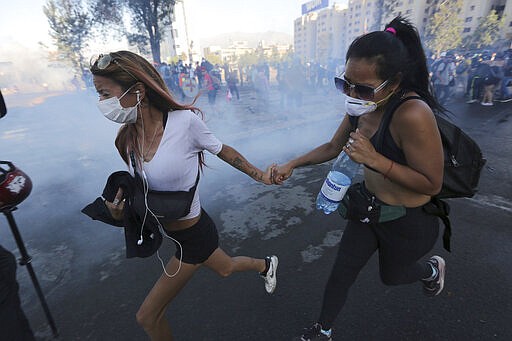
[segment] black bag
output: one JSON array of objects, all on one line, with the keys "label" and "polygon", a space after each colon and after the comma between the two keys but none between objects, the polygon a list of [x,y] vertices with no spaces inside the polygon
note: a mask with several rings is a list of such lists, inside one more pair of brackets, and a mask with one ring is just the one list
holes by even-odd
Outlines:
[{"label": "black bag", "polygon": [[338,212],[343,219],[353,220],[368,224],[383,223],[398,219],[406,215],[406,208],[403,206],[398,206],[388,205],[382,202],[366,189],[364,182],[362,183],[357,183],[350,186],[346,194],[339,205]]},{"label": "black bag", "polygon": [[134,190],[134,195],[132,205],[136,213],[142,217],[146,214],[146,207],[148,208],[147,219],[153,219],[157,218],[159,223],[164,223],[184,217],[190,212],[190,208],[192,203],[199,179],[199,173],[198,173],[195,185],[188,191],[165,191],[147,190],[145,195],[144,181],[136,172],[135,179],[136,187]]},{"label": "black bag", "polygon": [[435,115],[442,140],[445,160],[443,183],[440,193],[435,196],[439,199],[449,198],[472,197],[476,194],[481,171],[486,162],[477,143],[466,134],[457,126],[441,116]]},{"label": "black bag", "polygon": [[136,170],[134,153],[130,152],[130,156],[135,175],[135,182],[132,206],[136,213],[141,217],[146,216],[146,219],[157,220],[157,223],[165,223],[186,216],[190,211],[191,206],[199,180],[200,174],[199,170],[194,186],[187,191],[163,191],[151,190],[147,188],[147,182]]}]

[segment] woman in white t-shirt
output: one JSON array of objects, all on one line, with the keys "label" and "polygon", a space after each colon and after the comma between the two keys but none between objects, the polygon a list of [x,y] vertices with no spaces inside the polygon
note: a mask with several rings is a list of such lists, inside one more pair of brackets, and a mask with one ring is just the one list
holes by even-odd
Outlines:
[{"label": "woman in white t-shirt", "polygon": [[[203,161],[203,150],[208,151],[259,182],[271,185],[271,166],[264,172],[251,164],[241,154],[231,147],[222,143],[212,134],[199,116],[200,110],[192,105],[181,105],[173,99],[160,75],[150,63],[139,55],[126,51],[119,51],[99,56],[91,61],[91,70],[100,101],[98,107],[107,118],[122,125],[118,133],[115,144],[122,158],[130,168],[130,153],[135,155],[135,163],[141,170],[149,189],[163,191],[187,191],[195,185]],[[214,223],[201,207],[197,190],[188,215],[163,224],[162,232],[176,243],[177,251],[164,268],[164,272],[146,297],[135,317],[152,340],[172,340],[172,334],[165,317],[166,308],[202,264],[224,277],[234,272],[247,271],[257,271],[264,278],[266,291],[272,294],[276,285],[277,256],[271,256],[261,259],[242,256],[230,257],[218,245],[218,234]],[[114,218],[121,220],[124,208],[123,191],[119,189],[114,201],[105,203]]]}]

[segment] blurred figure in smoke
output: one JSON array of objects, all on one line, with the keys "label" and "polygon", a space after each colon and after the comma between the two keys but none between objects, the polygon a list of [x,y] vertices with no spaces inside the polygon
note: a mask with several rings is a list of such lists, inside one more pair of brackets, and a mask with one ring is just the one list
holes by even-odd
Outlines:
[{"label": "blurred figure in smoke", "polygon": [[[429,89],[429,75],[421,42],[415,27],[403,18],[397,17],[388,24],[384,31],[375,31],[356,38],[347,51],[345,72],[335,79],[336,87],[346,95],[346,115],[330,141],[274,170],[274,181],[279,183],[291,176],[293,168],[325,162],[334,158],[343,151],[355,162],[364,165],[364,182],[352,185],[349,189],[348,222],[342,236],[337,256],[324,292],[323,303],[318,320],[300,336],[302,340],[332,340],[332,325],[345,303],[349,289],[368,260],[378,249],[381,280],[387,285],[407,284],[422,281],[425,294],[432,296],[438,295],[444,287],[445,261],[437,255],[426,261],[420,261],[433,247],[437,239],[439,230],[438,218],[425,212],[426,207],[432,205],[430,198],[440,192],[443,178],[443,150],[440,136],[433,111],[444,110]],[[383,150],[379,152],[375,149],[377,131],[384,115],[393,115],[390,125],[383,129]],[[370,209],[377,214],[368,218]]]},{"label": "blurred figure in smoke", "polygon": [[256,67],[256,73],[254,81],[254,87],[256,95],[256,99],[257,109],[258,112],[267,112],[269,103],[270,88],[268,80],[263,66]]},{"label": "blurred figure in smoke", "polygon": [[[107,118],[121,124],[115,143],[121,157],[126,163],[132,175],[142,173],[145,185],[151,190],[165,191],[169,195],[168,191],[188,191],[197,184],[203,163],[203,151],[207,150],[260,183],[271,184],[271,166],[264,172],[251,164],[235,149],[222,143],[212,134],[199,115],[202,111],[192,105],[183,105],[176,102],[167,89],[162,78],[151,64],[140,56],[128,51],[119,51],[100,56],[92,61],[90,67],[100,100],[98,107]],[[160,232],[166,237],[173,239],[177,246],[176,253],[165,266],[164,271],[144,300],[136,315],[137,320],[152,340],[173,340],[170,327],[165,318],[167,307],[200,267],[204,265],[226,278],[234,272],[247,271],[258,272],[264,280],[266,292],[272,293],[276,286],[277,256],[271,256],[261,259],[242,256],[230,257],[218,246],[218,234],[215,224],[201,206],[198,191],[194,192],[189,213],[179,219],[162,222],[159,217]],[[114,201],[104,201],[114,219],[121,219],[124,212],[123,191],[120,187]],[[145,243],[141,237],[141,242],[129,246],[133,249]],[[151,210],[147,205],[148,195],[146,190],[146,209]]]},{"label": "blurred figure in smoke", "polygon": [[240,98],[239,91],[237,86],[238,82],[237,72],[235,71],[228,71],[227,75],[228,75],[226,80],[228,88],[228,89],[231,93],[232,97],[236,95],[236,99],[240,101]]},{"label": "blurred figure in smoke", "polygon": [[290,68],[285,75],[285,80],[288,92],[288,103],[290,108],[298,108],[302,107],[303,99],[303,92],[306,85],[306,77],[305,72],[299,60],[295,60]]},{"label": "blurred figure in smoke", "polygon": [[217,78],[211,75],[206,69],[207,68],[202,67],[203,83],[203,89],[207,91],[208,98],[208,102],[212,108],[213,110],[215,107],[216,99],[218,90],[220,89],[220,80]]},{"label": "blurred figure in smoke", "polygon": [[2,340],[23,341],[30,341],[35,339],[26,317],[21,307],[20,299],[18,294],[19,286],[16,280],[16,261],[14,255],[0,245],[0,334]]},{"label": "blurred figure in smoke", "polygon": [[436,95],[438,99],[440,104],[445,104],[451,94],[451,87],[455,85],[455,71],[456,67],[454,61],[454,57],[452,52],[442,52],[440,61],[438,62],[433,70],[434,76],[434,86]]}]

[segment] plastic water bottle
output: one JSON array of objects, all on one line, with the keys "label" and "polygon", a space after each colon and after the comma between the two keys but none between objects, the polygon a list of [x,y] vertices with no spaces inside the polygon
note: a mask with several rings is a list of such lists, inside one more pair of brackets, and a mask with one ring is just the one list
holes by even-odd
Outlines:
[{"label": "plastic water bottle", "polygon": [[360,165],[352,160],[342,151],[334,163],[331,170],[328,174],[317,197],[316,204],[317,209],[322,210],[325,214],[329,214],[335,211],[338,207],[341,201],[351,184],[353,179],[357,173]]}]

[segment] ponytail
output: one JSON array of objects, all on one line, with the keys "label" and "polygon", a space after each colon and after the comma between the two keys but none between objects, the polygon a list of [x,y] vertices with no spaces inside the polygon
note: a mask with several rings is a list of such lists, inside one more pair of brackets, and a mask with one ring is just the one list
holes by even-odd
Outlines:
[{"label": "ponytail", "polygon": [[405,71],[402,80],[402,88],[414,91],[424,98],[431,108],[435,111],[441,112],[445,110],[437,101],[434,95],[429,76],[426,57],[417,29],[406,19],[400,16],[398,16],[385,26],[384,31],[393,34],[401,41],[407,52],[407,63],[408,67]]}]

